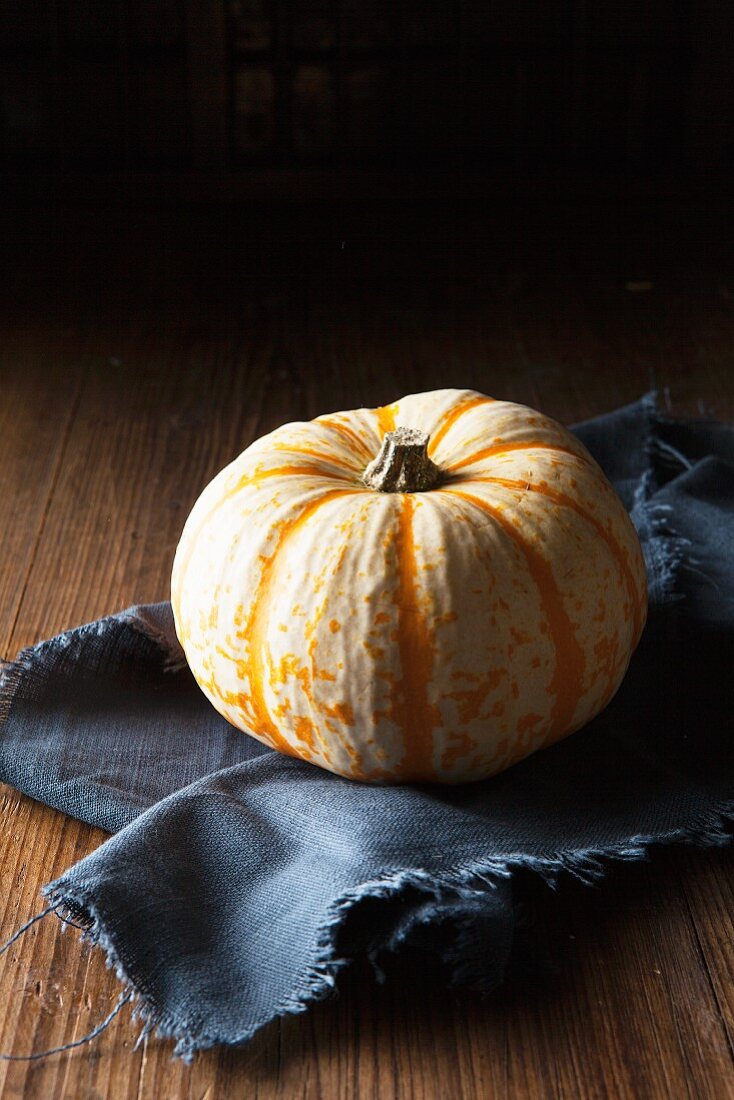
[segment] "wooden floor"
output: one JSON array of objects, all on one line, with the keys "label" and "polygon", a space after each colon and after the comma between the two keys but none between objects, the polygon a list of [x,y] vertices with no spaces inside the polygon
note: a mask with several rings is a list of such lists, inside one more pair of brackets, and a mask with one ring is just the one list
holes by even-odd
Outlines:
[{"label": "wooden floor", "polygon": [[[319,210],[126,210],[9,211],[0,222],[6,254],[0,337],[0,655],[10,657],[27,644],[132,602],[165,598],[176,541],[191,503],[210,476],[254,438],[283,422],[337,409],[388,402],[401,394],[443,386],[465,386],[531,404],[569,423],[599,413],[657,386],[667,408],[734,419],[734,276],[730,264],[730,211],[700,202],[697,210],[680,204],[516,206],[498,211],[340,206]],[[207,1052],[189,1066],[170,1060],[172,1046],[150,1038],[133,1053],[137,1031],[126,1010],[98,1041],[71,1054],[33,1063],[0,1063],[1,1096],[113,1100],[149,1098],[381,1098],[716,1098],[734,1097],[734,852],[657,851],[649,862],[613,869],[596,889],[565,881],[557,894],[530,880],[521,883],[534,959],[489,1000],[444,990],[421,959],[406,960],[383,988],[361,969],[346,973],[339,998],[269,1027],[245,1049]],[[20,1054],[80,1037],[110,1010],[119,990],[102,957],[49,917],[0,958],[0,1050]],[[4,938],[41,907],[39,887],[103,841],[105,835],[4,788],[0,805],[0,933]]]}]

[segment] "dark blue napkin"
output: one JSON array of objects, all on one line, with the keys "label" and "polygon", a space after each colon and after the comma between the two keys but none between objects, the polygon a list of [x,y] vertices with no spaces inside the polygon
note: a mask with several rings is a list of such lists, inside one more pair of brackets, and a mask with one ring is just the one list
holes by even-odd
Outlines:
[{"label": "dark blue napkin", "polygon": [[575,429],[614,482],[641,535],[651,593],[648,625],[623,685],[606,711],[582,731],[485,782],[458,787],[379,787],[355,783],[278,754],[233,729],[209,706],[184,665],[168,604],[136,607],[63,634],[26,651],[4,673],[0,777],[33,797],[116,834],[45,889],[52,902],[79,921],[104,949],[148,1025],[175,1039],[181,1055],[218,1043],[241,1043],[275,1016],[301,1011],[335,989],[339,970],[362,954],[379,966],[385,954],[417,941],[443,962],[451,979],[489,990],[502,980],[514,936],[513,873],[527,867],[551,881],[563,870],[590,880],[613,858],[641,859],[653,843],[684,841],[709,844],[726,841],[734,808],[734,759],[729,728],[734,692],[734,429],[716,423],[671,421],[659,414],[651,396]]}]

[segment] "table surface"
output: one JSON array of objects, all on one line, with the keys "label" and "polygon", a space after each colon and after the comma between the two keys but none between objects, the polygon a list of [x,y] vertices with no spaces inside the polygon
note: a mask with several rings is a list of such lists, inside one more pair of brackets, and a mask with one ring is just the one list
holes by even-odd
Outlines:
[{"label": "table surface", "polygon": [[[331,208],[12,211],[2,214],[6,282],[0,326],[0,654],[10,658],[23,646],[130,603],[166,598],[172,557],[187,511],[208,479],[251,440],[283,422],[337,409],[385,403],[404,393],[446,386],[469,387],[530,404],[568,423],[601,413],[656,387],[667,410],[734,419],[734,284],[730,263],[729,211],[715,204],[651,203],[576,206],[560,203],[498,210],[338,205]],[[206,1051],[189,1066],[171,1059],[171,1044],[150,1037],[133,1051],[138,1032],[127,1008],[96,1043],[37,1062],[0,1063],[2,1096],[57,1098],[355,1098],[734,1097],[734,861],[731,850],[657,850],[643,864],[611,866],[605,881],[591,889],[567,878],[555,893],[534,881],[525,883],[534,961],[489,999],[443,989],[423,960],[405,960],[384,987],[358,966],[344,975],[339,996],[301,1016],[274,1022],[244,1049]],[[51,918],[36,925],[0,959],[0,1050],[20,1055],[79,1038],[108,1013],[120,989],[99,953]],[[0,788],[1,935],[5,938],[41,907],[40,886],[104,841],[104,834],[5,788]]]}]

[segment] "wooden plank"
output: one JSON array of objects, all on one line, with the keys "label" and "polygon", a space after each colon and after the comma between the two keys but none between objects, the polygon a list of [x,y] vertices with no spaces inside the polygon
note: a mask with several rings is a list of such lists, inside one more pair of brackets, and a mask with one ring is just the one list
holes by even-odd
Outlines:
[{"label": "wooden plank", "polygon": [[698,944],[721,1017],[731,1052],[734,1058],[734,850],[689,855],[676,866],[682,883],[685,897],[690,910],[697,937]]},{"label": "wooden plank", "polygon": [[51,322],[41,329],[27,325],[27,317],[3,315],[0,321],[0,393],[0,495],[3,521],[0,528],[0,659],[10,657],[10,638],[19,613],[27,577],[45,522],[49,500],[60,471],[78,396],[83,368],[81,360],[69,362],[70,344],[68,334]]},{"label": "wooden plank", "polygon": [[[119,996],[119,983],[87,947],[80,946],[77,933],[61,934],[58,921],[52,916],[34,926],[20,942],[0,960],[0,984],[5,994],[0,1000],[0,1048],[6,1053],[24,1054],[73,1040],[105,1017]],[[0,864],[3,874],[3,939],[44,906],[38,892],[40,885],[61,873],[70,862],[100,844],[105,835],[3,787],[0,809]],[[111,1089],[111,1060],[90,1050],[84,1058],[52,1058],[37,1063],[21,1062],[0,1064],[0,1090],[4,1095],[68,1097],[115,1094]],[[117,1044],[122,1054],[129,1034],[117,1025],[104,1038],[105,1043]],[[123,1089],[119,1096],[134,1096],[135,1092]]]},{"label": "wooden plank", "polygon": [[[711,996],[705,971],[700,965],[695,935],[679,884],[664,861],[651,867],[610,868],[607,882],[587,892],[577,885],[567,886],[558,911],[553,914],[554,954],[560,965],[555,980],[560,987],[543,1013],[553,1047],[560,1052],[557,1071],[560,1096],[723,1096],[732,1071],[730,1054],[715,1001]],[[566,937],[566,949],[555,937]]]}]

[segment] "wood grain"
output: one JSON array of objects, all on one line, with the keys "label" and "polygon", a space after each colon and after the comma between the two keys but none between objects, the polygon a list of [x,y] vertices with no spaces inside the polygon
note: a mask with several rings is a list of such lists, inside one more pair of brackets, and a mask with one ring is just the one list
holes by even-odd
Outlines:
[{"label": "wood grain", "polygon": [[[728,212],[713,205],[704,213],[685,207],[512,207],[501,211],[338,206],[327,209],[201,210],[18,212],[0,228],[13,253],[16,276],[2,306],[0,436],[0,635],[3,654],[130,602],[165,598],[175,545],[189,507],[211,475],[252,440],[280,423],[334,409],[387,402],[402,393],[448,385],[469,386],[540,407],[568,423],[601,412],[656,386],[670,409],[734,418],[732,281],[725,241]],[[380,988],[360,966],[346,973],[338,999],[270,1026],[245,1049],[204,1052],[191,1066],[171,1061],[171,1045],[151,1038],[132,1051],[138,1031],[126,1011],[95,1044],[38,1063],[0,1063],[2,1096],[119,1100],[151,1098],[480,1098],[733,1097],[734,1093],[734,882],[731,851],[657,853],[647,864],[616,868],[593,890],[567,880],[555,895],[531,879],[519,881],[536,959],[531,972],[519,972],[489,1001],[447,989],[420,955],[397,962],[390,982]],[[120,989],[101,958],[51,917],[32,928],[0,961],[0,1051],[35,1052],[82,1035],[111,1009]],[[42,906],[38,888],[104,840],[101,833],[3,788],[0,831],[3,938]]]}]

